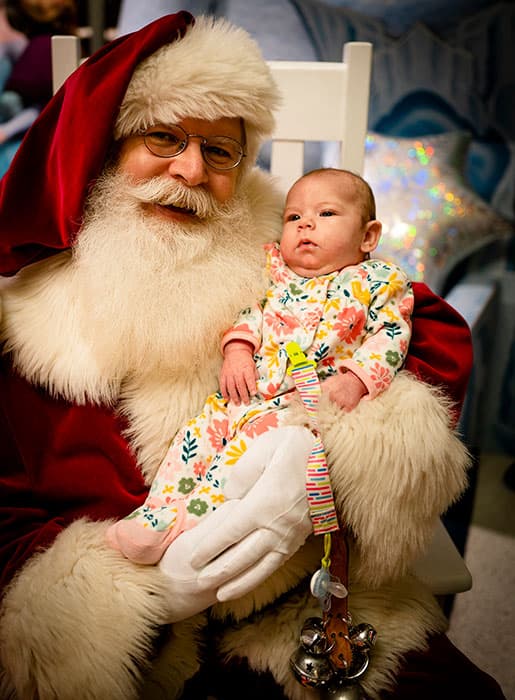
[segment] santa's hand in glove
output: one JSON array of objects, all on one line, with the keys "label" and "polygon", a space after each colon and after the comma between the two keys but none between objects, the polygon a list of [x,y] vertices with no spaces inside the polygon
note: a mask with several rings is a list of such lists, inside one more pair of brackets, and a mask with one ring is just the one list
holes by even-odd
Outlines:
[{"label": "santa's hand in glove", "polygon": [[227,500],[194,528],[183,533],[169,546],[159,564],[160,569],[168,577],[170,592],[170,621],[178,621],[203,610],[216,602],[238,598],[254,589],[274,572],[300,548],[312,531],[312,527],[306,494],[306,465],[314,443],[313,435],[306,427],[288,426],[272,430],[257,438],[238,462],[225,490]]}]

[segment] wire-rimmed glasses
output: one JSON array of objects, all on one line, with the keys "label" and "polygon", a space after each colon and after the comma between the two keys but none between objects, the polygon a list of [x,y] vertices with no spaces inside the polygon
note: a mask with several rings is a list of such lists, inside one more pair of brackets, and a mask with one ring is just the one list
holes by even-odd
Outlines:
[{"label": "wire-rimmed glasses", "polygon": [[186,149],[190,138],[199,138],[201,151],[204,161],[211,167],[217,170],[229,170],[237,167],[245,156],[244,148],[237,140],[227,136],[211,136],[207,137],[197,134],[189,134],[181,127],[177,125],[156,125],[146,130],[142,134],[146,148],[155,156],[165,158],[170,158],[178,155]]}]

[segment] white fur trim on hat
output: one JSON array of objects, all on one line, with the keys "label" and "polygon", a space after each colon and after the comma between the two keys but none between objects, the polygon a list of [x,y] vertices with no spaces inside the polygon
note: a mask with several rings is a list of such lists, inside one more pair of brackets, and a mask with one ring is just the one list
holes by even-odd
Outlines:
[{"label": "white fur trim on hat", "polygon": [[262,141],[271,136],[274,126],[273,111],[279,103],[279,92],[258,46],[246,31],[223,19],[201,16],[187,31],[184,37],[162,47],[137,67],[126,91],[115,126],[115,138],[122,138],[157,123],[176,123],[187,117],[199,118],[211,121],[224,117],[242,117],[245,123],[249,161],[253,164]]}]

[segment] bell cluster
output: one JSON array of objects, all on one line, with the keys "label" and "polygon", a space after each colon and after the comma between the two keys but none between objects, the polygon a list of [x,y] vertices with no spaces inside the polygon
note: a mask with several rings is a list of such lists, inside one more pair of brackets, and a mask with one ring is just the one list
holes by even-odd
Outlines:
[{"label": "bell cluster", "polygon": [[304,622],[300,635],[300,646],[290,659],[290,665],[297,680],[304,686],[322,690],[322,698],[331,698],[335,700],[359,700],[364,697],[359,682],[369,666],[369,653],[375,643],[377,634],[374,628],[368,623],[361,623],[355,626],[350,626],[348,638],[352,651],[352,662],[344,671],[334,666],[330,659],[330,655],[335,646],[335,641],[329,638],[326,632],[326,624],[322,618],[310,617]]}]

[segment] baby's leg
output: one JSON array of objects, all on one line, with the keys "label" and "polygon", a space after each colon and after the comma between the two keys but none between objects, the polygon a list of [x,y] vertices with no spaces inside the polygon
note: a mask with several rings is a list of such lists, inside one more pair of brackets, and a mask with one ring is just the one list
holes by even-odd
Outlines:
[{"label": "baby's leg", "polygon": [[[207,510],[212,510],[205,496],[205,491],[212,491],[212,484],[204,484],[209,465],[213,462],[216,450],[212,440],[211,409],[223,416],[223,406],[212,409],[214,400],[211,396],[203,411],[178,432],[160,466],[144,504],[125,518],[115,523],[108,529],[106,537],[108,544],[121,552],[132,561],[142,564],[154,564],[160,559],[169,544],[184,530],[192,527]],[[215,423],[219,433],[228,424],[226,420]]]}]

